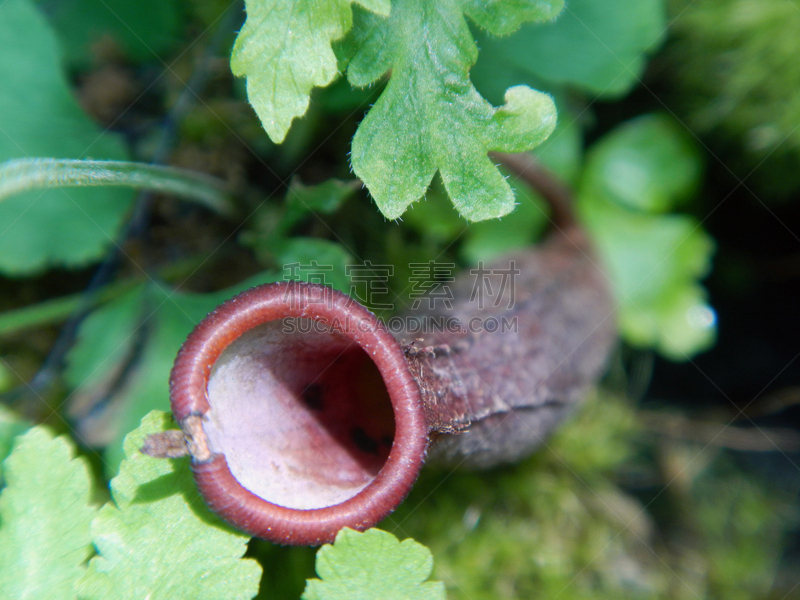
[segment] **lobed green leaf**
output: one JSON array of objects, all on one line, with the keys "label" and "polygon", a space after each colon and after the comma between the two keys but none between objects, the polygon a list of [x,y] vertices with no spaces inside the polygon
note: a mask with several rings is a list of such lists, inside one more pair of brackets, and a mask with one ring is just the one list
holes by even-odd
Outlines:
[{"label": "lobed green leaf", "polygon": [[564,6],[564,0],[508,0],[502,1],[470,0],[465,3],[465,12],[473,21],[493,34],[499,36],[503,36],[513,33],[524,23],[530,21],[545,21],[554,19],[561,13]]},{"label": "lobed green leaf", "polygon": [[[248,17],[236,40],[231,59],[231,66],[235,75],[246,77],[248,98],[271,139],[277,143],[282,142],[293,120],[307,112],[310,90],[316,86],[327,86],[338,74],[336,58],[330,44],[345,35],[352,25],[352,11],[349,0],[247,0],[246,5]],[[359,4],[382,15],[389,15],[389,0],[362,0]]]},{"label": "lobed green leaf", "polygon": [[39,600],[65,600],[76,598],[74,584],[85,570],[84,564],[90,555],[91,547],[90,523],[96,512],[90,505],[92,483],[86,460],[74,457],[75,445],[65,436],[56,437],[45,427],[37,426],[15,440],[13,453],[4,461],[3,474],[7,484],[0,497],[0,591],[5,598]]},{"label": "lobed green leaf", "polygon": [[448,0],[431,4],[422,0],[409,0],[395,5],[388,20],[363,13],[357,14],[351,36],[358,40],[357,49],[348,60],[347,75],[352,85],[361,86],[375,82],[390,68],[392,76],[384,91],[359,127],[353,141],[351,160],[355,172],[365,183],[382,213],[389,219],[399,218],[411,203],[422,198],[438,169],[448,193],[461,214],[469,220],[476,221],[502,216],[514,209],[513,191],[486,154],[491,150],[511,152],[527,150],[540,143],[553,131],[556,121],[555,105],[550,97],[522,85],[507,90],[503,107],[494,108],[479,94],[470,81],[469,70],[477,58],[477,48],[464,16],[465,8],[475,12],[474,5],[457,0]]},{"label": "lobed green leaf", "polygon": [[433,557],[428,549],[410,538],[400,542],[390,533],[373,528],[362,533],[346,528],[338,533],[333,545],[325,545],[317,552],[316,569],[319,579],[309,579],[302,600],[370,600],[378,597],[384,600],[445,600],[444,583],[428,581],[433,567]]},{"label": "lobed green leaf", "polygon": [[193,480],[188,459],[157,459],[141,454],[140,449],[147,435],[170,428],[171,417],[155,410],[144,418],[140,427],[127,436],[124,443],[125,457],[118,476],[111,481],[113,502],[105,505],[92,523],[92,533],[97,554],[89,563],[88,570],[78,583],[79,598],[87,600],[113,599],[118,600],[147,598],[151,600],[182,598],[205,599],[247,599],[257,594],[262,569],[255,561],[241,558],[246,550],[249,536],[232,530],[207,508],[200,497]]},{"label": "lobed green leaf", "polygon": [[[517,205],[512,213],[500,219],[490,220],[472,224],[465,233],[463,242],[460,248],[460,254],[467,263],[476,264],[482,260],[487,261],[514,250],[518,250],[529,246],[540,238],[548,222],[548,208],[538,194],[512,176],[508,181],[514,191]],[[573,182],[580,172],[582,159],[582,136],[573,116],[559,108],[560,120],[553,134],[532,152],[538,161],[565,182]]]}]

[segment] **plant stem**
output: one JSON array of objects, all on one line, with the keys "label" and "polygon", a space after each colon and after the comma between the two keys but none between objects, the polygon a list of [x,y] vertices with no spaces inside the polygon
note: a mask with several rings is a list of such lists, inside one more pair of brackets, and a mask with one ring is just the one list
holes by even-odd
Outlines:
[{"label": "plant stem", "polygon": [[[131,216],[114,245],[98,267],[83,294],[84,299],[66,321],[56,341],[36,375],[23,389],[25,393],[36,393],[49,386],[62,367],[65,356],[74,343],[79,326],[91,310],[92,294],[112,280],[118,268],[123,255],[121,248],[125,241],[144,235],[147,226],[151,200],[149,192],[142,192],[137,196]],[[151,164],[165,163],[177,138],[178,124],[198,98],[208,81],[210,73],[209,64],[219,51],[225,40],[242,20],[241,4],[240,0],[229,8],[199,60],[195,71],[178,99],[161,122],[156,150],[151,159]]]},{"label": "plant stem", "polygon": [[207,175],[177,168],[139,163],[118,161],[101,161],[72,159],[26,158],[11,160],[0,164],[0,202],[16,194],[33,189],[52,187],[115,186],[127,186],[162,192],[193,199],[221,214],[229,215],[233,214],[233,206],[219,181]]},{"label": "plant stem", "polygon": [[[0,336],[10,335],[25,329],[64,320],[77,309],[81,307],[85,297],[84,292],[78,293],[46,301],[30,306],[4,312],[0,316]],[[136,281],[122,281],[98,290],[88,298],[94,304],[110,300],[135,285]]]}]

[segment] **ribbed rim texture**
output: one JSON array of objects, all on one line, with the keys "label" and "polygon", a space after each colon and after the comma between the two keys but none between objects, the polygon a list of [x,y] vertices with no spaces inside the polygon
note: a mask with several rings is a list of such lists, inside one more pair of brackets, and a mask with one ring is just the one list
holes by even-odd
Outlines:
[{"label": "ribbed rim texture", "polygon": [[288,508],[271,503],[255,495],[240,485],[229,469],[224,456],[214,455],[205,462],[191,461],[197,487],[210,508],[235,527],[257,537],[282,544],[317,545],[333,541],[337,531],[346,526],[360,531],[373,526],[398,506],[415,482],[423,463],[428,442],[428,432],[418,387],[410,373],[400,344],[374,315],[350,297],[324,286],[299,282],[284,282],[255,287],[225,302],[201,321],[189,336],[179,352],[170,376],[170,395],[173,414],[179,423],[191,415],[203,415],[209,410],[207,387],[211,367],[228,345],[245,332],[264,323],[289,317],[301,317],[330,323],[335,318],[345,326],[339,330],[358,344],[375,363],[380,372],[392,402],[395,422],[395,437],[388,459],[374,480],[351,499],[330,507],[306,510]]}]

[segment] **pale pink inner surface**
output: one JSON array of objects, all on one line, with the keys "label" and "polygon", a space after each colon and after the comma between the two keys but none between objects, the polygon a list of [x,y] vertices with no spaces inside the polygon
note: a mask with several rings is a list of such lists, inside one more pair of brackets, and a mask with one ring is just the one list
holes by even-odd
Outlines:
[{"label": "pale pink inner surface", "polygon": [[211,450],[224,455],[233,475],[243,487],[271,503],[294,509],[314,509],[335,505],[354,497],[373,480],[386,462],[394,437],[394,420],[388,393],[376,366],[357,344],[340,333],[330,331],[307,319],[292,319],[264,324],[242,335],[224,351],[212,369],[208,385],[209,411],[203,424]]}]

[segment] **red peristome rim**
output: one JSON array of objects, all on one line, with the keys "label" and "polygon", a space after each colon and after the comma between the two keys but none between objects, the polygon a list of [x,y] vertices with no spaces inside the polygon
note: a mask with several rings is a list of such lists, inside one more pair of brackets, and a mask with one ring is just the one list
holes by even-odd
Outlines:
[{"label": "red peristome rim", "polygon": [[242,293],[222,304],[197,325],[179,351],[170,378],[170,395],[173,414],[179,422],[191,415],[203,415],[209,410],[207,387],[211,368],[228,345],[245,332],[263,323],[289,317],[299,317],[330,322],[336,319],[345,326],[337,330],[355,341],[370,357],[379,369],[392,402],[395,422],[395,437],[388,459],[376,478],[352,499],[330,507],[306,510],[288,508],[268,502],[241,486],[231,472],[223,455],[214,455],[210,461],[200,463],[193,461],[192,469],[199,489],[209,507],[234,526],[255,536],[281,544],[316,545],[332,541],[339,530],[345,526],[360,530],[371,527],[394,510],[405,497],[418,476],[424,460],[428,432],[418,387],[409,370],[400,344],[373,314],[348,296],[324,286],[297,282],[286,282],[259,286]]}]

